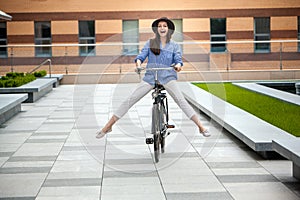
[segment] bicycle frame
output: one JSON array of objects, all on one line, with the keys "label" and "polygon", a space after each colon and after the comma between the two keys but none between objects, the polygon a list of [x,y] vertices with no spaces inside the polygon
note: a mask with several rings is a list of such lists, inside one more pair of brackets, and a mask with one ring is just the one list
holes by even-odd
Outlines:
[{"label": "bicycle frame", "polygon": [[152,127],[151,131],[153,135],[153,138],[146,138],[146,143],[149,144],[154,144],[154,158],[155,162],[159,162],[160,152],[164,154],[165,140],[166,136],[169,134],[167,131],[168,128],[174,128],[174,126],[168,124],[169,119],[168,108],[168,102],[166,93],[163,93],[164,87],[159,83],[158,78],[158,71],[163,70],[174,70],[173,66],[166,68],[153,68],[147,69],[145,70],[151,71],[155,71],[155,84],[153,90],[154,90],[152,94],[153,101],[152,116]]}]

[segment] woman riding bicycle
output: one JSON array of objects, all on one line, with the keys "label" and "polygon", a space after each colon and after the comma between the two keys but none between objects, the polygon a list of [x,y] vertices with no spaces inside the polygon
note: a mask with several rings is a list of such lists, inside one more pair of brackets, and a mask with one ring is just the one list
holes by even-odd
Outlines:
[{"label": "woman riding bicycle", "polygon": [[[163,68],[168,67],[174,64],[174,70],[167,70],[161,71],[158,75],[158,80],[164,87],[177,104],[183,111],[187,117],[193,121],[198,127],[201,134],[206,137],[211,136],[208,131],[201,123],[192,107],[188,103],[182,94],[177,84],[177,72],[181,71],[183,64],[182,59],[182,55],[180,47],[177,43],[171,40],[172,34],[174,33],[175,27],[174,23],[167,18],[163,17],[154,21],[152,24],[152,29],[155,34],[155,38],[148,40],[138,56],[135,58],[136,67],[141,67],[141,65],[148,57],[148,60],[146,68],[159,67]],[[154,73],[150,71],[147,71],[143,79],[134,91],[121,105],[103,128],[103,129],[97,132],[97,138],[102,138],[106,134],[112,130],[112,126],[117,122],[117,120],[124,116],[132,106],[153,89],[155,77]]]}]

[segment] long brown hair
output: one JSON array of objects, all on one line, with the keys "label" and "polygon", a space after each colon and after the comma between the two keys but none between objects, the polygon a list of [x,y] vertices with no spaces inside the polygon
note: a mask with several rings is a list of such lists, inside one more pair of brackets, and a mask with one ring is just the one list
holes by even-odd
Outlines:
[{"label": "long brown hair", "polygon": [[[156,27],[155,38],[150,39],[150,49],[153,54],[158,55],[160,54],[160,36],[158,32],[157,33],[157,29]],[[173,33],[169,30],[167,34],[167,41],[165,42],[169,43],[171,39],[172,34]]]}]

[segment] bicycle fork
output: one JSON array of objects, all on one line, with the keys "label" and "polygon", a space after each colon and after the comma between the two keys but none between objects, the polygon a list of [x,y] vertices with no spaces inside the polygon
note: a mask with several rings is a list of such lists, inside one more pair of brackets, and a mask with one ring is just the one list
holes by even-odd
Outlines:
[{"label": "bicycle fork", "polygon": [[[157,109],[156,111],[152,111],[152,115],[154,115],[154,113],[156,113],[155,116],[152,116],[152,122],[157,124],[156,128],[152,129],[151,132],[152,130],[153,137],[149,138],[146,138],[146,144],[153,144],[154,140],[154,134],[155,135],[160,137],[160,140],[164,142],[165,137],[169,135],[171,133],[167,132],[167,129],[171,128],[175,128],[175,126],[168,123],[169,120],[168,105],[167,97],[165,93],[160,93],[159,95],[155,95],[155,91],[153,94],[154,101],[153,105],[153,109]],[[152,124],[152,128],[153,128],[153,124]]]}]

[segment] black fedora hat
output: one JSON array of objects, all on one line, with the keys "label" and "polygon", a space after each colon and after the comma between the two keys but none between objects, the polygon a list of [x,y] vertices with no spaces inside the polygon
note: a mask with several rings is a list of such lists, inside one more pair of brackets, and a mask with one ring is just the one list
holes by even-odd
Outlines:
[{"label": "black fedora hat", "polygon": [[164,17],[160,18],[156,20],[152,23],[152,29],[155,34],[157,31],[158,23],[162,21],[166,22],[171,33],[172,34],[173,34],[175,30],[175,26],[173,22],[169,19],[167,17]]}]

